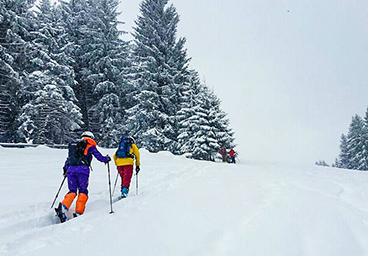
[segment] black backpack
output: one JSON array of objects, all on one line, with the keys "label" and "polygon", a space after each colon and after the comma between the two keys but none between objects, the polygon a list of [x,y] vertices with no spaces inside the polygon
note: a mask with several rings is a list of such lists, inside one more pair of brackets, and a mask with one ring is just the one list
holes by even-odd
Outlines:
[{"label": "black backpack", "polygon": [[117,158],[133,158],[135,157],[131,154],[130,153],[130,149],[133,143],[133,141],[131,138],[127,137],[123,136],[125,137],[122,137],[120,142],[118,150],[117,149],[116,154]]},{"label": "black backpack", "polygon": [[90,161],[88,159],[86,155],[84,155],[84,152],[88,144],[89,143],[85,140],[78,140],[75,142],[73,142],[69,144],[68,149],[68,153],[69,165],[73,166],[84,165],[90,165]]}]

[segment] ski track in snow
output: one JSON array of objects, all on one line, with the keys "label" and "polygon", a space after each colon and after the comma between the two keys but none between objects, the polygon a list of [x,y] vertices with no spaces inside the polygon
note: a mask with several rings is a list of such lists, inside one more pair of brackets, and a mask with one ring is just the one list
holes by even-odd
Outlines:
[{"label": "ski track in snow", "polygon": [[[106,166],[94,160],[90,178],[89,199],[84,216],[59,224],[54,212],[50,207],[62,179],[61,168],[67,154],[66,150],[57,150],[40,147],[33,149],[0,149],[0,155],[4,162],[0,163],[0,256],[29,255],[115,255],[119,253],[139,255],[254,255],[311,256],[368,255],[368,246],[366,242],[368,235],[368,173],[330,168],[294,166],[275,164],[243,162],[238,165],[232,165],[190,160],[165,152],[151,154],[142,149],[142,170],[139,175],[139,194],[136,196],[136,176],[133,175],[129,197],[113,204],[115,214],[109,214],[110,208]],[[55,208],[67,191],[66,182],[56,202]],[[117,172],[111,163],[111,182],[113,187]],[[102,153],[112,155],[114,150],[101,149]],[[113,198],[118,197],[120,179]],[[69,217],[74,209],[73,205]]]}]

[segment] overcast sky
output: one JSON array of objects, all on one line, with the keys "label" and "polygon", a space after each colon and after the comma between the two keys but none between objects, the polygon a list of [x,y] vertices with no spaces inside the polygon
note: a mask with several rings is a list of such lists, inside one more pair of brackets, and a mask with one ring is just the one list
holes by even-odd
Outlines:
[{"label": "overcast sky", "polygon": [[[246,162],[261,160],[311,164],[320,159],[332,163],[339,152],[339,141],[342,133],[347,133],[351,118],[355,114],[364,115],[368,105],[368,1],[364,0],[226,0],[171,0],[181,17],[178,36],[187,38],[188,55],[192,58],[191,65],[222,100],[222,108],[227,112],[236,135],[237,149]],[[119,9],[122,13],[120,19],[126,23],[120,28],[130,33],[139,12],[139,0],[122,0]],[[131,39],[131,35],[126,35],[124,39]]]},{"label": "overcast sky", "polygon": [[[237,148],[245,161],[261,160],[298,162],[304,164],[312,164],[321,158],[331,164],[339,152],[339,142],[341,134],[347,132],[352,116],[356,114],[363,116],[368,105],[368,1],[364,0],[347,1],[343,0],[226,0],[172,0],[181,18],[179,25],[179,35],[187,38],[186,46],[190,57],[192,57],[191,67],[200,72],[201,76],[222,100],[222,107],[227,112],[236,135]],[[139,11],[139,0],[122,0],[120,8],[122,21],[127,23],[121,28],[130,32]]]}]

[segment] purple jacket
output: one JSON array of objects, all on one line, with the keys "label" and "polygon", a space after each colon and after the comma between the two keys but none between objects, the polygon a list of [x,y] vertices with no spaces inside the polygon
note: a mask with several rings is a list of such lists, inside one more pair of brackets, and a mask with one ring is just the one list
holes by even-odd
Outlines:
[{"label": "purple jacket", "polygon": [[[85,174],[89,175],[90,171],[90,169],[88,165],[70,166],[69,163],[69,159],[67,159],[65,163],[63,168],[66,169],[67,167],[67,175],[72,174]],[[92,154],[99,161],[104,163],[108,162],[109,158],[104,156],[99,152],[95,146],[91,146],[88,150],[87,157],[90,163],[92,160]]]}]

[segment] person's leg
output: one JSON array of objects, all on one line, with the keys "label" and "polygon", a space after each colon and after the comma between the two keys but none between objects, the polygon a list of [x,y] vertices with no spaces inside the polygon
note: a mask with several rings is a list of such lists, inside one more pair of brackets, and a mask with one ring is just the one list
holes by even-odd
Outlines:
[{"label": "person's leg", "polygon": [[79,174],[78,177],[79,194],[77,199],[75,212],[79,214],[83,214],[85,209],[86,203],[88,199],[88,189],[89,179],[89,175],[83,174]]},{"label": "person's leg", "polygon": [[65,196],[63,202],[62,200],[62,205],[64,205],[65,206],[67,210],[69,210],[71,205],[72,204],[74,199],[76,196],[78,185],[78,180],[76,175],[74,174],[69,174],[68,177],[68,185],[69,191]]},{"label": "person's leg", "polygon": [[117,168],[119,175],[121,178],[121,188],[123,187],[123,183],[124,173],[123,175],[124,171],[124,167],[122,166],[117,166]]},{"label": "person's leg", "polygon": [[128,195],[131,179],[133,172],[133,165],[125,165],[127,166],[123,166],[123,179],[121,193],[122,191],[122,197],[126,197]]},{"label": "person's leg", "polygon": [[130,184],[133,172],[133,165],[128,165],[124,166],[123,178],[122,187],[126,187],[129,188],[130,186]]}]

